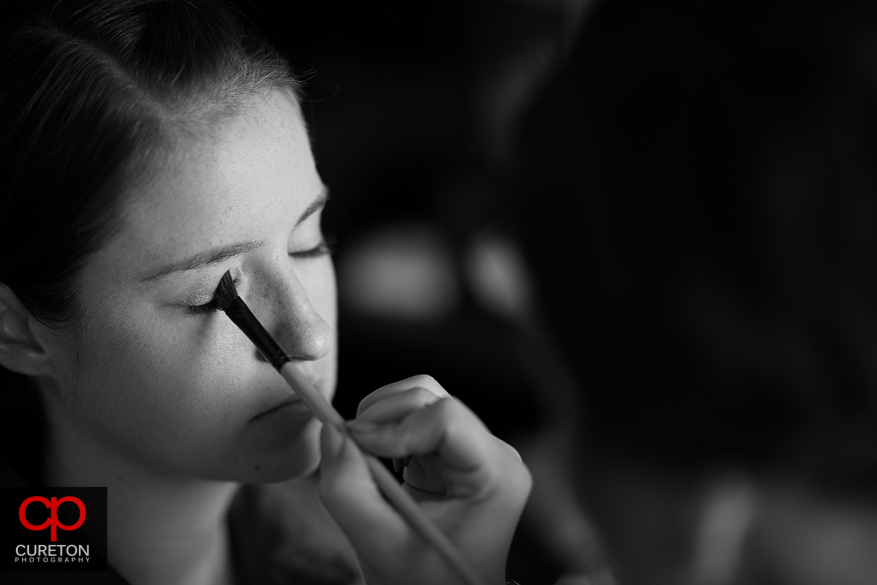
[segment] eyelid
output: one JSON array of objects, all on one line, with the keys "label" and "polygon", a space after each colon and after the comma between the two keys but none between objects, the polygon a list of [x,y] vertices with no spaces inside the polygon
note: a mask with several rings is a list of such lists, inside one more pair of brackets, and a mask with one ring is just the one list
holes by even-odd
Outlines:
[{"label": "eyelid", "polygon": [[[326,234],[317,245],[309,249],[289,253],[288,255],[296,259],[305,259],[321,257],[330,254],[334,252],[336,240],[332,235]],[[218,310],[215,301],[215,286],[211,291],[209,300],[206,300],[206,294],[203,302],[199,304],[189,304],[194,302],[198,303],[203,299],[191,300],[184,305],[187,311],[193,315],[203,315],[212,313]],[[235,283],[238,284],[240,279],[235,277]]]},{"label": "eyelid", "polygon": [[309,249],[287,253],[289,256],[295,258],[299,259],[314,258],[330,254],[334,252],[335,244],[335,239],[327,234],[317,245]]},{"label": "eyelid", "polygon": [[[219,282],[211,283],[212,288],[209,288],[209,293],[204,294],[200,294],[187,300],[183,305],[191,314],[205,314],[215,312],[218,308],[215,303],[216,299],[215,293]],[[240,276],[235,274],[232,279],[236,286],[240,286],[241,280]]]},{"label": "eyelid", "polygon": [[217,284],[212,279],[208,280],[204,279],[199,284],[196,290],[183,301],[184,306],[200,306],[210,302],[214,297]]},{"label": "eyelid", "polygon": [[199,305],[185,305],[186,309],[190,314],[197,315],[209,314],[218,310],[218,308],[215,303],[215,299],[213,299],[205,304]]}]

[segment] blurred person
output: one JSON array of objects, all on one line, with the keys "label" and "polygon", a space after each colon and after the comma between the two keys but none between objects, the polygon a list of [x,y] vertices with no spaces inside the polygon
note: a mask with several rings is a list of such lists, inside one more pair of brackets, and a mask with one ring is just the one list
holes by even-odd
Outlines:
[{"label": "blurred person", "polygon": [[[408,527],[377,491],[357,445],[314,419],[249,341],[219,312],[213,297],[220,276],[230,270],[241,293],[291,354],[301,371],[330,399],[336,383],[336,317],[334,272],[319,222],[328,193],[317,172],[301,112],[297,81],[289,75],[287,63],[223,2],[133,0],[80,2],[63,0],[41,8],[19,3],[3,20],[0,236],[7,252],[0,261],[0,369],[3,381],[4,485],[108,487],[109,583],[451,583],[457,577]],[[508,546],[529,491],[530,475],[514,450],[491,434],[470,410],[427,375],[382,386],[364,399],[349,429],[361,445],[387,457],[413,456],[404,473],[405,484],[489,584],[503,583]]]},{"label": "blurred person", "polygon": [[[617,0],[600,4],[588,18],[564,73],[551,81],[525,117],[509,193],[517,193],[517,205],[509,215],[539,290],[538,306],[566,362],[587,385],[579,486],[633,583],[871,583],[877,576],[873,558],[877,434],[874,367],[877,200],[875,101],[877,13],[862,3],[782,2],[722,6],[691,2],[654,3]],[[642,522],[660,513],[666,522]]]}]

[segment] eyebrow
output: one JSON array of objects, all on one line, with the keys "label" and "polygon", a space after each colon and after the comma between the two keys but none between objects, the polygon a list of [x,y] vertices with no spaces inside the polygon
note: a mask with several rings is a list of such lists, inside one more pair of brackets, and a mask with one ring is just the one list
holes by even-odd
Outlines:
[{"label": "eyebrow", "polygon": [[315,213],[323,208],[326,204],[329,198],[329,192],[327,187],[323,186],[315,199],[302,213],[297,220],[293,229],[296,229]]},{"label": "eyebrow", "polygon": [[[205,266],[217,264],[229,259],[252,251],[264,245],[264,241],[245,241],[217,247],[198,253],[188,258],[168,265],[158,270],[153,274],[142,279],[143,282],[152,281],[163,278],[175,273],[192,270]],[[328,189],[324,185],[316,197],[302,213],[296,221],[293,230],[301,225],[310,217],[325,206],[329,197]]]}]

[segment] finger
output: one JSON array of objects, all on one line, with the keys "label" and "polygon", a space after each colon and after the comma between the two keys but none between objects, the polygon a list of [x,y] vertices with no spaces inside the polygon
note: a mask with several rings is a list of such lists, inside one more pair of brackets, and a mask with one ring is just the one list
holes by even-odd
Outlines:
[{"label": "finger", "polygon": [[491,453],[497,450],[496,442],[478,418],[459,402],[451,399],[441,399],[423,408],[414,411],[397,423],[366,427],[350,426],[354,439],[366,450],[382,457],[402,457],[408,455],[438,453],[443,461],[450,466],[459,470],[472,470],[484,466],[489,460]]},{"label": "finger", "polygon": [[[321,434],[322,460],[320,466],[319,495],[326,508],[358,551],[370,551],[374,554],[384,554],[402,541],[406,532],[405,523],[382,497],[370,474],[367,463],[355,444],[330,425],[324,425]],[[380,540],[374,537],[380,533]]]},{"label": "finger", "polygon": [[439,461],[437,455],[427,455],[412,458],[410,463],[403,472],[403,479],[406,486],[411,486],[417,490],[410,490],[415,499],[421,500],[426,499],[430,496],[445,496],[448,491],[448,485],[442,468],[443,464]]},{"label": "finger", "polygon": [[440,397],[448,397],[449,395],[433,377],[426,375],[419,375],[386,385],[374,391],[364,398],[360,403],[357,412],[357,416],[376,403],[393,394],[418,387],[425,389]]},{"label": "finger", "polygon": [[356,420],[349,423],[355,426],[356,421],[366,421],[379,424],[399,421],[412,412],[442,399],[430,390],[420,387],[414,387],[388,396],[372,405],[358,414]]}]

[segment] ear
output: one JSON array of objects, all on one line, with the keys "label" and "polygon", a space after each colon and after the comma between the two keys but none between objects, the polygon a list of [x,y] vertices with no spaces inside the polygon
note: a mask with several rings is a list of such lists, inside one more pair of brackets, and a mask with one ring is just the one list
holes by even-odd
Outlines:
[{"label": "ear", "polygon": [[31,376],[45,376],[51,372],[51,360],[43,339],[38,330],[39,324],[8,286],[0,282],[0,366],[15,372]]}]

